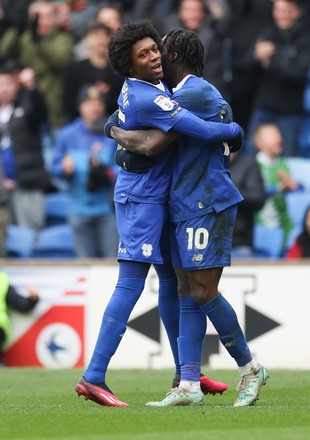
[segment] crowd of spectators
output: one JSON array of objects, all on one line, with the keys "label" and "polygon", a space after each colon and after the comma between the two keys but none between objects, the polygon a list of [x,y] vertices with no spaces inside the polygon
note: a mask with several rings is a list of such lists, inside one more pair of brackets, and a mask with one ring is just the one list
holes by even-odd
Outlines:
[{"label": "crowd of spectators", "polygon": [[[114,221],[111,195],[116,171],[113,158],[116,145],[102,134],[103,121],[117,108],[117,97],[121,89],[123,79],[115,75],[108,61],[107,48],[110,37],[125,21],[151,18],[163,37],[170,29],[182,27],[196,32],[202,40],[205,50],[205,78],[215,85],[233,108],[234,118],[245,130],[246,138],[243,150],[230,160],[232,177],[245,199],[240,205],[234,238],[235,255],[246,257],[253,255],[253,237],[256,224],[263,223],[269,227],[284,227],[283,257],[294,240],[288,241],[291,227],[285,200],[286,192],[309,190],[290,178],[286,158],[299,157],[310,162],[310,8],[307,0],[133,0],[113,1],[87,0],[0,0],[0,202],[0,224],[1,256],[5,256],[5,231],[7,224],[14,223],[34,229],[38,234],[44,227],[44,197],[51,191],[66,191],[72,200],[69,222],[75,235],[78,257],[116,256]],[[90,187],[91,160],[95,159],[104,170],[105,180]],[[96,252],[90,243],[83,243],[84,231],[96,231],[89,218],[98,221],[98,240],[93,233],[93,239],[102,247]],[[89,117],[87,112],[95,112],[95,118]],[[110,251],[103,244],[105,238]],[[79,133],[76,139],[71,133]]]}]

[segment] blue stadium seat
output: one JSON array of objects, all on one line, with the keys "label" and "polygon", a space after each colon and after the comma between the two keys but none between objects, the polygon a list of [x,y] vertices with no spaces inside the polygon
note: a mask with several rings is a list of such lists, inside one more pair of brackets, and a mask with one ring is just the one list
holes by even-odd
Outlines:
[{"label": "blue stadium seat", "polygon": [[21,226],[11,224],[6,227],[6,234],[5,247],[8,258],[22,258],[20,259],[30,258],[32,254],[37,233],[33,230],[29,228]]},{"label": "blue stadium seat", "polygon": [[302,228],[298,226],[294,226],[292,230],[290,232],[287,239],[286,246],[286,250],[287,250],[292,246],[296,239],[299,234],[301,233],[302,229]]},{"label": "blue stadium seat", "polygon": [[76,256],[73,233],[69,224],[65,224],[63,225],[57,225],[48,227],[43,229],[38,236],[38,238],[34,250],[33,254],[33,258],[47,258],[68,259],[75,258]]},{"label": "blue stadium seat", "polygon": [[282,256],[283,246],[283,240],[284,232],[282,228],[278,227],[267,227],[263,225],[258,224],[254,226],[254,230],[253,245],[254,251],[253,253],[255,258],[279,258]]},{"label": "blue stadium seat", "polygon": [[54,193],[47,194],[45,200],[46,204],[45,208],[46,218],[46,226],[52,226],[62,224],[66,224],[68,216],[68,205],[69,197],[66,192],[58,192]]},{"label": "blue stadium seat", "polygon": [[303,221],[306,209],[310,204],[310,190],[306,191],[300,191],[290,192],[286,194],[285,199],[286,197],[287,210],[290,217],[293,223],[293,226],[301,229],[303,225]]},{"label": "blue stadium seat", "polygon": [[298,183],[303,185],[304,189],[310,191],[310,159],[305,158],[293,157],[289,157],[285,160],[287,160],[288,168],[289,168],[290,176]]}]

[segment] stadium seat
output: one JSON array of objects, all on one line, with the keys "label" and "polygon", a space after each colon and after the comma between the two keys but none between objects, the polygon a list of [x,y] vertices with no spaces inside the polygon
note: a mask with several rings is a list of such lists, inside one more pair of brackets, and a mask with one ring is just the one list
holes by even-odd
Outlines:
[{"label": "stadium seat", "polygon": [[292,246],[295,241],[297,237],[301,232],[302,228],[300,227],[294,226],[292,230],[290,232],[287,239],[286,244],[286,251]]},{"label": "stadium seat", "polygon": [[301,229],[303,225],[303,221],[306,209],[310,204],[310,190],[306,191],[302,191],[290,192],[286,194],[285,199],[286,197],[287,210],[290,217],[293,223],[293,226]]},{"label": "stadium seat", "polygon": [[282,256],[283,244],[283,240],[284,232],[282,228],[278,227],[268,227],[259,224],[254,226],[254,230],[253,245],[254,251],[253,253],[255,258],[279,258]]},{"label": "stadium seat", "polygon": [[54,193],[47,194],[45,199],[46,203],[45,207],[46,219],[46,227],[62,224],[67,224],[68,208],[68,204],[69,198],[67,192],[56,192]]},{"label": "stadium seat", "polygon": [[21,226],[11,224],[6,227],[6,234],[5,247],[8,258],[22,258],[20,259],[30,258],[32,254],[34,246],[37,233],[33,230],[29,228]]},{"label": "stadium seat", "polygon": [[35,246],[33,254],[33,258],[51,258],[68,259],[75,258],[76,256],[73,233],[69,224],[62,225],[57,225],[48,227],[42,230],[39,235]]},{"label": "stadium seat", "polygon": [[289,157],[288,159],[287,157],[287,162],[290,174],[293,179],[298,183],[302,184],[305,190],[306,190],[310,191],[310,159],[305,158],[293,157]]}]

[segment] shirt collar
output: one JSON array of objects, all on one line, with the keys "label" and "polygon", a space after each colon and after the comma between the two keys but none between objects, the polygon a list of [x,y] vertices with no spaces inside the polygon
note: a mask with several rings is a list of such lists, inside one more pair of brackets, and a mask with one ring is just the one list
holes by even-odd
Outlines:
[{"label": "shirt collar", "polygon": [[131,81],[137,81],[151,85],[163,91],[165,91],[166,90],[163,83],[162,84],[162,80],[161,82],[160,80],[158,84],[154,84],[149,82],[134,78],[129,78],[131,77],[127,78]]},{"label": "shirt collar", "polygon": [[190,77],[195,76],[191,74],[188,75],[181,80],[182,81],[178,83],[176,87],[172,89],[173,94],[174,93],[181,88],[182,88],[185,83]]}]

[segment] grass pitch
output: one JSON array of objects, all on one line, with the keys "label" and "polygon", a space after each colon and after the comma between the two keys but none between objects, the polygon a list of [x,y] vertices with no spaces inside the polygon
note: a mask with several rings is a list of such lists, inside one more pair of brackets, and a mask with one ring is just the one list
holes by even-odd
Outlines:
[{"label": "grass pitch", "polygon": [[144,406],[146,401],[162,399],[169,388],[173,374],[172,370],[155,371],[135,370],[111,370],[108,375],[108,384],[119,398],[129,403],[130,408],[116,408],[102,407],[90,401],[85,401],[82,397],[78,398],[74,391],[74,387],[82,372],[81,370],[56,370],[0,368],[1,383],[0,394],[0,439],[7,439],[94,440],[104,439],[119,440],[189,440],[196,439],[227,440],[310,440],[310,371],[270,371],[270,378],[262,390],[261,398],[255,407],[243,408],[232,408],[237,393],[235,389],[238,379],[238,371],[209,371],[212,378],[226,382],[230,388],[222,395],[206,396],[204,407],[149,408]]}]

